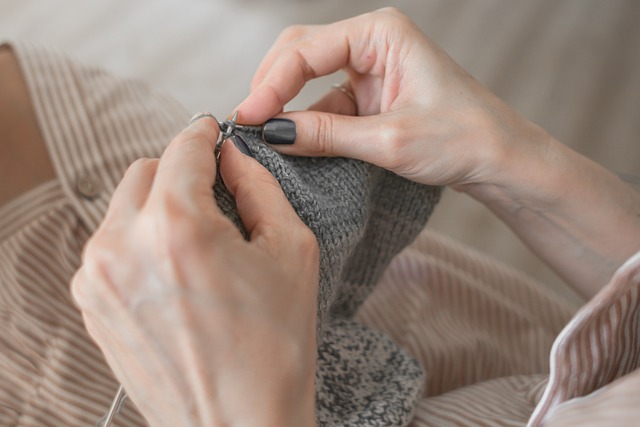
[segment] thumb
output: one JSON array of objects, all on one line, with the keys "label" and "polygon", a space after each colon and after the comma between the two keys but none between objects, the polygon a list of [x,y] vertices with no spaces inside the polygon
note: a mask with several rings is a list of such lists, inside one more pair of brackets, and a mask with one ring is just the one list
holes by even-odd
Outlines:
[{"label": "thumb", "polygon": [[[384,115],[368,116],[350,116],[314,111],[301,111],[283,114],[278,118],[285,118],[293,121],[296,126],[296,136],[293,144],[269,144],[277,151],[287,155],[323,157],[347,157],[365,161],[383,167],[388,167],[399,132],[395,126],[390,126],[388,120],[383,119]],[[266,143],[270,142],[266,135]]]},{"label": "thumb", "polygon": [[289,202],[278,182],[265,167],[252,158],[251,151],[239,135],[234,135],[231,140],[224,143],[221,149],[220,171],[224,183],[234,196],[239,214],[252,240],[262,235],[266,235],[270,237],[289,236],[297,230],[302,229],[306,227]]}]

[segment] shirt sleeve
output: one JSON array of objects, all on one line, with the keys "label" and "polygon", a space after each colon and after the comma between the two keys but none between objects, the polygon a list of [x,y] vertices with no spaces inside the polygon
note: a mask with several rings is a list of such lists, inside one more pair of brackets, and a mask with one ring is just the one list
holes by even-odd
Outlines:
[{"label": "shirt sleeve", "polygon": [[[620,421],[629,417],[637,421],[640,411],[638,404],[640,393],[640,285],[640,251],[620,267],[608,284],[578,312],[556,339],[550,355],[550,378],[546,389],[529,422],[529,426],[550,425],[606,425],[611,425],[613,413]],[[621,422],[613,425],[629,425],[634,424]]]}]

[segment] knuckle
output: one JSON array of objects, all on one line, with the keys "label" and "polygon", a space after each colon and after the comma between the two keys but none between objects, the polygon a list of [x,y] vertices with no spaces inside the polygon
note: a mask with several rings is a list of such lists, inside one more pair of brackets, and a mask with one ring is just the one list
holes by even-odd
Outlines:
[{"label": "knuckle", "polygon": [[299,242],[301,251],[315,258],[319,258],[319,244],[316,236],[309,227],[303,226],[300,232]]},{"label": "knuckle", "polygon": [[86,244],[83,251],[83,261],[85,264],[94,263],[99,262],[97,263],[107,262],[109,258],[105,255],[109,251],[106,243],[106,239],[104,238],[102,233],[96,233]]},{"label": "knuckle", "polygon": [[398,164],[403,157],[406,136],[401,125],[396,122],[382,122],[378,130],[378,140],[379,156],[384,159],[385,167],[394,170],[399,166]]},{"label": "knuckle", "polygon": [[[83,253],[82,275],[76,275],[72,287],[76,295],[97,296],[104,292],[105,286],[110,287],[115,286],[113,280],[119,267],[119,262],[127,256],[122,253],[119,243],[112,238],[102,235],[98,235],[90,239],[85,246]],[[85,286],[86,281],[91,281],[91,286]]]},{"label": "knuckle", "polygon": [[236,203],[241,205],[252,204],[251,199],[263,197],[266,194],[275,194],[282,193],[282,189],[280,185],[273,175],[265,168],[256,163],[255,167],[250,170],[251,174],[246,174],[238,177],[235,187],[235,193]]},{"label": "knuckle", "polygon": [[283,96],[282,92],[278,88],[278,83],[273,81],[271,76],[267,76],[263,82],[264,87],[270,92],[269,96],[274,99],[275,99],[278,105],[282,106],[286,105],[287,101]]},{"label": "knuckle", "polygon": [[271,255],[276,256],[288,250],[289,246],[285,241],[289,240],[285,238],[287,233],[283,233],[279,227],[268,224],[260,224],[255,228],[262,240],[264,246]]},{"label": "knuckle", "polygon": [[378,12],[387,14],[394,15],[404,16],[401,11],[397,8],[393,6],[389,6],[378,9]]},{"label": "knuckle", "polygon": [[414,27],[413,21],[396,7],[386,7],[373,12],[374,16],[378,19],[383,23],[390,26],[404,29]]},{"label": "knuckle", "polygon": [[103,300],[100,296],[94,280],[89,280],[86,276],[86,269],[82,266],[75,274],[70,284],[70,292],[73,304],[82,312],[86,313],[89,312],[94,313],[102,311],[104,307]]},{"label": "knuckle", "polygon": [[138,240],[137,245],[146,248],[153,254],[162,258],[162,262],[168,260],[165,258],[178,259],[185,254],[195,255],[205,247],[210,238],[225,228],[224,223],[227,218],[213,212],[214,206],[199,207],[189,202],[180,191],[171,189],[158,196],[152,204],[138,214],[136,229]]},{"label": "knuckle", "polygon": [[141,174],[148,173],[154,171],[157,167],[159,160],[154,158],[139,158],[132,163],[128,168],[126,174]]},{"label": "knuckle", "polygon": [[301,228],[298,239],[297,252],[304,261],[300,264],[305,266],[305,268],[316,268],[319,266],[320,252],[319,244],[316,235],[307,227],[305,226]]},{"label": "knuckle", "polygon": [[205,138],[201,129],[185,129],[182,134],[181,134],[173,140],[168,148],[172,148],[181,147],[178,149],[183,150],[190,145],[198,142]]},{"label": "knuckle", "polygon": [[394,20],[398,22],[405,22],[409,20],[407,16],[397,8],[392,6],[388,6],[377,10],[376,13],[390,19]]},{"label": "knuckle", "polygon": [[155,166],[158,162],[158,158],[151,158],[144,157],[136,159],[134,162],[132,162],[128,169],[135,170],[145,170]]},{"label": "knuckle", "polygon": [[219,125],[215,119],[207,116],[198,120],[191,125],[182,130],[183,131],[173,139],[170,145],[183,145],[196,143],[206,141],[215,140],[219,132]]},{"label": "knuckle", "polygon": [[305,36],[307,32],[307,27],[302,25],[290,25],[283,30],[279,38],[281,41],[288,42],[301,38]]},{"label": "knuckle", "polygon": [[383,122],[378,129],[380,142],[387,152],[391,154],[399,148],[402,142],[402,131],[397,123],[393,123]]},{"label": "knuckle", "polygon": [[292,62],[298,67],[299,71],[299,75],[302,76],[303,80],[307,81],[317,77],[316,73],[312,66],[310,65],[305,56],[299,48],[293,48],[290,52],[293,58]]},{"label": "knuckle", "polygon": [[314,233],[302,222],[298,218],[289,223],[287,228],[283,229],[281,225],[277,226],[269,225],[265,224],[260,227],[259,234],[264,248],[273,256],[277,258],[294,259],[302,261],[306,260],[317,263],[319,259],[319,255],[320,251],[318,241]]},{"label": "knuckle", "polygon": [[73,300],[79,307],[80,309],[84,309],[87,305],[86,302],[85,291],[86,287],[84,285],[85,282],[82,279],[82,275],[83,271],[81,269],[76,272],[70,284],[70,289]]},{"label": "knuckle", "polygon": [[329,114],[320,114],[315,117],[314,132],[311,139],[311,147],[314,152],[321,154],[329,154],[333,152],[334,128],[334,118]]}]

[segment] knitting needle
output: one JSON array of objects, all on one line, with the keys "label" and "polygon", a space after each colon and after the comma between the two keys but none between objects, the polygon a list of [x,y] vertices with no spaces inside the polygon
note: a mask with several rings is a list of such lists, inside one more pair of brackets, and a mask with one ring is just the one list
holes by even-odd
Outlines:
[{"label": "knitting needle", "polygon": [[[122,385],[120,385],[115,396],[113,400],[110,408],[106,415],[97,422],[96,427],[107,427],[111,426],[114,418],[119,412],[127,396]],[[104,420],[104,422],[101,421]]]}]

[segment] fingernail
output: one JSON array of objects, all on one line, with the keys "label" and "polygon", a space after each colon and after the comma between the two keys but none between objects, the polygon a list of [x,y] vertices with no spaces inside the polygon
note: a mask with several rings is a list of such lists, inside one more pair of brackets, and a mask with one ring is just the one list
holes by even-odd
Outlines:
[{"label": "fingernail", "polygon": [[294,144],[296,137],[296,125],[292,120],[279,118],[269,119],[264,125],[263,132],[263,138],[267,143],[277,145],[289,145]]},{"label": "fingernail", "polygon": [[230,138],[238,150],[244,154],[250,157],[255,158],[251,150],[244,140],[240,135],[234,135]]}]

